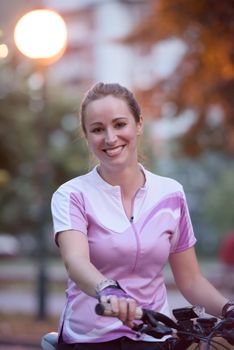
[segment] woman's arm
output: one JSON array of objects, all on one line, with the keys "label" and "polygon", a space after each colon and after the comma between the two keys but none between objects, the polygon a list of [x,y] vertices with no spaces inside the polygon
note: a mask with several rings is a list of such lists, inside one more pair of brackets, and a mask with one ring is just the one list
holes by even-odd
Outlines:
[{"label": "woman's arm", "polygon": [[210,314],[215,316],[220,317],[223,307],[228,301],[201,273],[196,256],[194,248],[190,248],[180,253],[172,253],[169,260],[176,284],[183,295],[192,305],[199,305],[205,307],[206,312]]},{"label": "woman's arm", "polygon": [[63,260],[69,276],[78,286],[82,291],[91,296],[96,297],[95,287],[102,281],[107,279],[104,275],[100,273],[90,261],[89,253],[89,249],[87,237],[82,233],[78,231],[74,230],[69,230],[58,233],[58,242],[61,254]]},{"label": "woman's arm", "polygon": [[[69,276],[79,287],[85,293],[93,297],[97,297],[95,289],[100,282],[107,280],[107,277],[98,271],[94,265],[90,262],[88,241],[85,235],[78,231],[74,230],[69,230],[58,233],[58,242],[63,260]],[[119,298],[114,295],[108,299],[105,295],[100,298],[101,302],[106,302],[109,300],[112,310],[118,318],[131,328],[133,325],[133,321],[135,318],[137,304],[135,300],[127,298]]]}]

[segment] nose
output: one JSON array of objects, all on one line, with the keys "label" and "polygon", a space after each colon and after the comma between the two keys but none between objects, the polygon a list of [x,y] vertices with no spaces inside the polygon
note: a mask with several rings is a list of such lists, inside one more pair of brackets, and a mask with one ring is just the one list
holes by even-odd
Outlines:
[{"label": "nose", "polygon": [[106,128],[105,139],[106,144],[111,145],[115,144],[116,140],[117,140],[117,136],[115,132],[116,131],[111,128],[107,129]]}]

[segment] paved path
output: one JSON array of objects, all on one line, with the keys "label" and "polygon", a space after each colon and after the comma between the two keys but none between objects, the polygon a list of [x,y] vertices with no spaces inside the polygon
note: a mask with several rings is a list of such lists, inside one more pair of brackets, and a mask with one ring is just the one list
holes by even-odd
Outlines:
[{"label": "paved path", "polygon": [[[17,290],[10,290],[6,288],[0,291],[0,308],[1,312],[8,313],[36,314],[37,308],[37,295],[33,291]],[[62,309],[65,300],[64,293],[59,292],[48,293],[47,304],[48,315],[54,316],[58,316]],[[178,307],[187,304],[184,298],[175,290],[168,290],[168,296],[169,302],[172,307]]]},{"label": "paved path", "polygon": [[[37,273],[37,266],[31,262],[20,261],[19,263],[10,262],[1,264],[0,267],[0,281],[1,285],[0,292],[0,311],[8,313],[17,313],[35,314],[37,310],[37,295],[36,291]],[[62,264],[58,261],[48,264],[47,274],[49,282],[49,287],[53,286],[53,292],[48,292],[47,305],[48,314],[52,316],[56,316],[60,314],[64,303],[64,291],[66,282],[66,272]],[[173,278],[169,269],[165,269],[165,277],[168,288],[168,294],[169,302],[172,307],[182,306],[186,304],[185,300],[176,290]],[[220,278],[220,266],[216,263],[212,262],[208,263],[202,264],[202,268],[203,272],[212,282],[216,283]]]},{"label": "paved path", "polygon": [[[0,311],[9,314],[20,313],[32,315],[37,315],[38,304],[36,291],[37,267],[33,264],[28,262],[24,263],[20,262],[19,264],[10,263],[8,264],[0,262]],[[52,285],[53,287],[48,294],[47,305],[48,316],[59,317],[65,301],[64,289],[66,278],[66,273],[64,267],[59,263],[53,263],[49,265],[47,273],[50,288]],[[168,299],[171,308],[183,307],[189,304],[187,302],[183,297],[176,289],[170,270],[166,268],[165,276],[168,287]],[[213,282],[217,283],[220,279],[220,266],[216,263],[207,263],[202,265],[203,273]],[[14,344],[3,344],[3,340],[0,339],[0,350],[41,350],[39,345],[37,346],[26,346]]]},{"label": "paved path", "polygon": [[41,347],[39,346],[35,346],[31,347],[29,344],[29,346],[17,345],[5,345],[7,344],[1,345],[0,343],[0,350],[41,350]]},{"label": "paved path", "polygon": [[[22,260],[17,261],[13,261],[5,262],[0,260],[0,282],[12,282],[23,282],[21,281],[29,282],[35,280],[38,272],[38,269],[35,261],[29,260]],[[60,259],[55,260],[51,260],[46,263],[47,268],[46,273],[49,280],[55,283],[61,283],[65,282],[66,278],[66,272],[64,267]],[[219,278],[221,271],[220,264],[216,261],[203,262],[202,260],[200,265],[204,275],[208,277],[212,280]],[[171,284],[172,280],[172,276],[169,268],[167,267],[165,270],[165,276],[167,283]]]},{"label": "paved path", "polygon": [[[2,288],[0,292],[0,308],[1,312],[8,313],[36,314],[37,308],[37,295],[35,291],[31,290],[26,290],[18,288],[16,289]],[[59,315],[61,311],[64,300],[64,293],[54,292],[48,294],[46,305],[47,304],[48,315],[55,316]]]}]

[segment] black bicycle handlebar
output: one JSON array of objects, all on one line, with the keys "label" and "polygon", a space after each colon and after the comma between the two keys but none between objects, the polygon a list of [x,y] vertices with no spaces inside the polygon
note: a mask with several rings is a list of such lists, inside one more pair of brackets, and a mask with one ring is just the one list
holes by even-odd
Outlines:
[{"label": "black bicycle handlebar", "polygon": [[[161,313],[138,307],[137,306],[135,319],[143,321],[139,324],[134,326],[133,330],[140,333],[145,333],[159,339],[167,335],[176,335],[176,339],[170,339],[166,340],[168,348],[175,350],[187,349],[188,346],[193,343],[202,341],[207,344],[207,350],[212,343],[215,346],[218,342],[212,338],[217,337],[221,337],[227,340],[229,344],[234,345],[234,318],[230,318],[219,320],[214,317],[200,317],[195,307],[188,307],[176,309],[173,310],[173,314],[176,320],[176,321]],[[102,304],[100,303],[95,306],[95,311],[98,315],[109,316],[116,316],[112,311],[109,303]],[[220,344],[224,349],[228,349],[225,345]]]},{"label": "black bicycle handlebar", "polygon": [[[157,312],[151,310],[138,307],[136,308],[136,312],[135,319],[138,320],[142,320],[142,321],[147,323],[151,323],[151,325],[155,325],[155,322],[160,322],[164,323],[164,325],[172,328],[177,329],[178,326],[177,323],[167,316],[161,313]],[[98,303],[95,308],[95,312],[99,315],[108,316],[114,316],[116,315],[112,312],[111,307],[109,303]]]}]

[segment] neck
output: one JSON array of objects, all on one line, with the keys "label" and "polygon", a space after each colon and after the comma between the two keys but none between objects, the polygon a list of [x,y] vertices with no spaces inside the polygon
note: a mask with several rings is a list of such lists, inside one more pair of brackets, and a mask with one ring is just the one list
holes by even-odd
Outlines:
[{"label": "neck", "polygon": [[112,172],[100,166],[98,167],[98,171],[100,175],[105,181],[114,186],[120,186],[121,188],[122,193],[127,196],[132,196],[138,189],[144,185],[145,179],[144,175],[138,163],[134,166],[130,166],[126,168],[125,168],[121,171],[115,171]]}]

